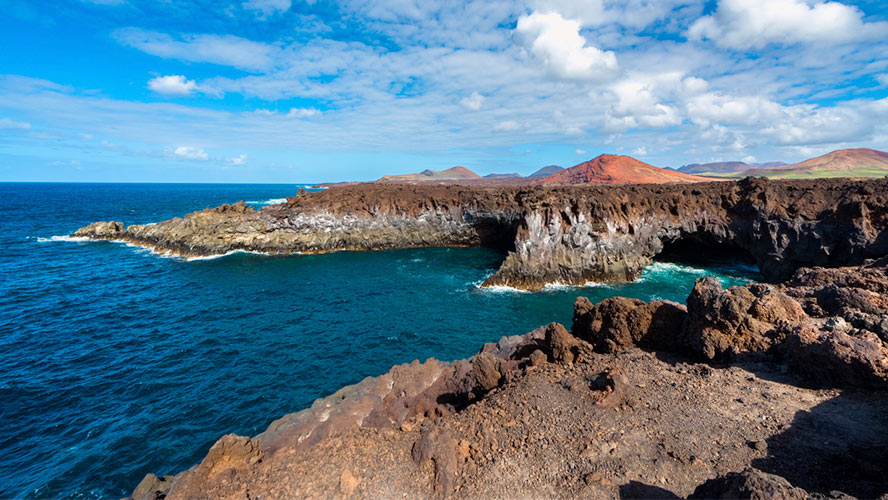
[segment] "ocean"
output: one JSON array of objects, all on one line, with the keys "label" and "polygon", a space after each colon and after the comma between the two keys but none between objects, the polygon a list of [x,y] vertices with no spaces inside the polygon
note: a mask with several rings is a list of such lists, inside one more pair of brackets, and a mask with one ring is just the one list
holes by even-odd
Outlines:
[{"label": "ocean", "polygon": [[73,241],[64,235],[97,220],[121,220],[128,224],[155,222],[212,206],[244,200],[258,207],[294,195],[302,185],[78,184],[0,183],[0,430],[0,498],[102,498],[127,496],[147,472],[170,475],[196,464],[222,434],[256,435],[279,416],[308,407],[313,400],[366,377],[382,374],[393,365],[431,357],[450,361],[475,354],[483,344],[558,320],[570,327],[574,298],[583,294],[594,302],[613,295],[684,302],[696,278],[710,275],[731,286],[760,278],[754,266],[738,262],[680,263],[656,262],[634,283],[551,288],[537,293],[482,289],[477,286],[498,267],[505,255],[490,249],[450,248],[337,253],[306,256],[270,256],[243,254],[193,261],[164,257],[120,243]]}]

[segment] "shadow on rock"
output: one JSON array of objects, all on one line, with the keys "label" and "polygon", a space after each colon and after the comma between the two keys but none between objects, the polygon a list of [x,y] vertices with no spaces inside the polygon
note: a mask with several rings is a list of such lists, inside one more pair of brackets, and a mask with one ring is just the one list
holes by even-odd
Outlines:
[{"label": "shadow on rock", "polygon": [[788,429],[767,439],[768,456],[751,462],[753,466],[762,471],[784,477],[794,485],[808,491],[826,494],[836,490],[862,498],[875,498],[888,492],[888,400],[880,393],[867,393],[849,390],[839,396],[815,406],[809,411],[798,411]]},{"label": "shadow on rock", "polygon": [[619,490],[620,500],[672,500],[681,498],[672,492],[666,489],[636,481],[630,481],[630,482],[620,486]]}]

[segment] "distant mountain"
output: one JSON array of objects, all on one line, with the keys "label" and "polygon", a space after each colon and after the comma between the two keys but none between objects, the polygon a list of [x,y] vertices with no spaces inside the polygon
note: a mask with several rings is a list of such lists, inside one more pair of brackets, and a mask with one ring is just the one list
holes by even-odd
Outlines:
[{"label": "distant mountain", "polygon": [[484,176],[483,178],[488,179],[502,179],[519,178],[523,177],[520,174],[516,173],[499,174],[493,173],[495,174],[489,174]]},{"label": "distant mountain", "polygon": [[540,169],[533,173],[528,176],[530,178],[542,178],[564,170],[564,168],[556,165],[550,165]]},{"label": "distant mountain", "polygon": [[446,181],[480,179],[481,176],[462,166],[457,166],[441,171],[425,170],[420,173],[384,176],[376,182],[389,183],[400,183],[438,181]]},{"label": "distant mountain", "polygon": [[860,148],[839,150],[795,164],[747,170],[742,175],[764,176],[771,178],[822,178],[845,177],[883,177],[888,175],[888,153],[871,149]]},{"label": "distant mountain", "polygon": [[787,165],[782,162],[755,163],[751,164],[738,161],[732,161],[730,162],[719,162],[700,164],[695,164],[685,165],[679,168],[678,171],[689,174],[702,175],[713,174],[717,175],[728,174],[739,174],[753,168],[768,168],[778,166]]},{"label": "distant mountain", "polygon": [[701,177],[695,176],[669,169],[660,168],[650,165],[628,156],[604,154],[594,159],[555,173],[538,181],[542,184],[618,184],[651,183],[698,182],[712,180]]}]

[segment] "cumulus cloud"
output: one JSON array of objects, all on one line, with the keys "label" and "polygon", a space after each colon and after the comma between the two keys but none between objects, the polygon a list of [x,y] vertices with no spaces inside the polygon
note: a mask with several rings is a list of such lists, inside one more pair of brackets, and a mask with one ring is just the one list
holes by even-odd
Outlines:
[{"label": "cumulus cloud", "polygon": [[135,28],[124,28],[113,33],[112,37],[122,44],[156,56],[191,62],[212,63],[252,71],[266,70],[272,68],[274,47],[231,35],[215,35],[207,34],[185,35],[178,40],[167,34]]},{"label": "cumulus cloud", "polygon": [[243,165],[245,164],[247,159],[247,155],[245,154],[241,154],[241,155],[231,158],[230,161],[233,165]]},{"label": "cumulus cloud", "polygon": [[207,152],[200,148],[193,147],[187,146],[179,146],[174,150],[174,154],[179,157],[191,160],[206,160],[210,158]]},{"label": "cumulus cloud", "polygon": [[282,13],[290,9],[291,5],[291,0],[247,0],[241,4],[246,9],[255,11],[259,14],[260,18],[266,18],[273,15]]},{"label": "cumulus cloud", "polygon": [[744,124],[748,125],[771,122],[779,117],[782,111],[782,106],[778,103],[761,96],[732,96],[714,92],[710,92],[690,98],[686,103],[688,115],[692,122],[701,126],[708,126],[712,124]]},{"label": "cumulus cloud", "polygon": [[632,150],[631,154],[635,156],[646,156],[647,154],[647,148],[644,146],[640,146]]},{"label": "cumulus cloud", "polygon": [[875,77],[878,82],[882,85],[888,85],[888,74],[880,74]]},{"label": "cumulus cloud", "polygon": [[[606,94],[611,96],[612,103],[607,112],[605,122],[605,131],[616,132],[642,128],[651,129],[660,129],[678,125],[684,121],[683,104],[686,100],[702,92],[709,87],[705,80],[695,77],[685,77],[680,71],[668,71],[663,73],[634,73],[612,84]],[[594,92],[590,97],[597,98]],[[607,97],[597,97],[602,100]]]},{"label": "cumulus cloud", "polygon": [[470,96],[464,98],[459,101],[459,104],[466,109],[474,111],[480,110],[484,101],[484,97],[477,92],[473,92]]},{"label": "cumulus cloud", "polygon": [[560,78],[588,80],[603,80],[609,78],[618,67],[616,55],[611,51],[605,51],[588,44],[587,40],[580,34],[580,22],[566,19],[556,12],[545,13],[533,12],[532,14],[523,16],[518,20],[516,32],[526,43],[535,57],[539,59],[553,75]]},{"label": "cumulus cloud", "polygon": [[715,13],[701,18],[692,24],[687,32],[688,38],[696,40],[711,39],[719,46],[734,49],[760,49],[772,43],[787,45],[802,42],[829,44],[878,38],[888,35],[888,22],[867,23],[863,19],[863,14],[858,8],[833,1],[817,2],[811,5],[802,0],[720,0]]},{"label": "cumulus cloud", "polygon": [[578,155],[586,155],[587,153],[587,151],[583,149],[578,148],[575,150],[575,154]]},{"label": "cumulus cloud", "polygon": [[196,82],[187,79],[182,75],[169,75],[167,76],[159,76],[148,81],[148,88],[152,91],[165,96],[190,96],[197,88]]}]

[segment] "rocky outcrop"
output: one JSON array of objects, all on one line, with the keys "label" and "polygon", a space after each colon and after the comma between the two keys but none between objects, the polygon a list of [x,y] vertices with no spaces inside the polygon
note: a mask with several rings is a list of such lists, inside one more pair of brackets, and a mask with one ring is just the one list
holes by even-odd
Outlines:
[{"label": "rocky outcrop", "polygon": [[670,301],[654,301],[647,303],[640,300],[622,297],[614,297],[606,299],[594,305],[585,297],[579,297],[574,304],[573,334],[587,341],[599,352],[612,352],[634,345],[655,349],[667,349],[675,345],[678,333],[682,330],[687,314],[687,307]]},{"label": "rocky outcrop", "polygon": [[[855,293],[867,287],[881,291],[888,283],[885,261],[873,261],[856,268],[799,270],[788,282],[778,285],[753,284],[723,289],[715,279],[699,279],[685,306],[666,301],[645,302],[616,296],[595,304],[582,297],[576,300],[572,330],[556,323],[485,345],[475,357],[449,363],[431,360],[400,365],[315,402],[312,407],[280,418],[256,437],[223,436],[198,465],[173,477],[146,476],[133,498],[330,497],[448,497],[509,496],[516,480],[534,497],[678,497],[664,489],[640,482],[654,468],[656,482],[692,498],[817,498],[839,486],[873,497],[888,492],[882,435],[888,431],[884,393],[888,388],[888,350],[875,332],[846,322],[840,314],[881,310],[882,296]],[[840,468],[836,478],[811,478],[821,462]],[[831,388],[857,388],[848,401]],[[830,442],[837,436],[854,436],[846,447]],[[814,451],[796,452],[809,443]],[[637,349],[658,350],[656,356]]]},{"label": "rocky outcrop", "polygon": [[[621,297],[608,298],[594,305],[580,296],[574,306],[573,334],[589,342],[597,352],[614,352],[635,346],[674,352],[710,362],[731,362],[746,354],[767,354],[784,360],[789,368],[801,375],[812,385],[824,387],[858,387],[888,390],[888,342],[879,336],[886,317],[883,295],[859,288],[863,286],[882,291],[888,283],[885,260],[854,268],[833,269],[802,269],[789,281],[779,286],[752,284],[725,289],[713,278],[698,279],[687,301],[687,307],[660,301],[645,302]],[[821,306],[824,290],[828,291],[828,307]],[[857,319],[855,327],[842,315]]]},{"label": "rocky outcrop", "polygon": [[256,210],[242,203],[205,210],[156,224],[124,226],[117,222],[92,224],[73,233],[77,236],[124,241],[183,256],[219,255],[238,250],[280,254],[438,246],[492,246],[510,251],[501,266],[483,285],[536,289],[552,283],[581,284],[591,281],[633,280],[658,255],[687,245],[710,252],[739,251],[754,258],[768,281],[783,281],[801,267],[859,265],[866,259],[888,255],[888,180],[853,181],[849,180],[777,181],[750,178],[739,181],[667,185],[635,185],[535,187],[425,186],[372,184],[351,185],[295,196],[286,203]]},{"label": "rocky outcrop", "polygon": [[722,359],[744,352],[766,351],[784,341],[794,326],[804,321],[808,317],[797,302],[771,285],[755,284],[723,290],[719,282],[713,278],[704,278],[697,281],[687,301],[688,313],[682,336],[683,347],[691,354],[710,360]]},{"label": "rocky outcrop", "polygon": [[779,476],[762,472],[755,469],[750,468],[738,473],[732,473],[709,480],[697,487],[692,495],[687,498],[691,500],[732,499],[737,500],[808,500],[810,497],[808,492],[801,488],[795,487],[785,479]]}]

